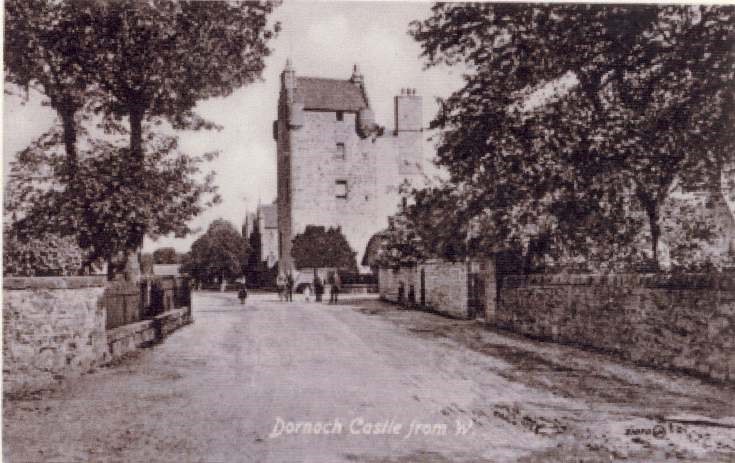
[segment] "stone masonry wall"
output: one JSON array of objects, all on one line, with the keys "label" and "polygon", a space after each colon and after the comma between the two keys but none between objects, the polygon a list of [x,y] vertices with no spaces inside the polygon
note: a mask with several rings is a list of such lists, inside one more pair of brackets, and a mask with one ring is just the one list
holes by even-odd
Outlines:
[{"label": "stone masonry wall", "polygon": [[[433,310],[455,317],[462,318],[468,317],[467,266],[466,262],[446,262],[437,260],[427,262],[420,265],[419,273],[423,269],[425,273],[426,297],[426,305]],[[420,282],[416,287],[417,299],[419,298]]]},{"label": "stone masonry wall", "polygon": [[378,283],[380,298],[384,300],[396,303],[398,302],[399,287],[402,282],[405,289],[404,298],[407,298],[410,285],[415,285],[418,300],[418,295],[419,287],[417,277],[417,272],[415,267],[405,267],[397,270],[383,268],[379,269]]},{"label": "stone masonry wall", "polygon": [[[358,264],[362,259],[366,245],[372,235],[386,227],[388,215],[395,213],[400,201],[398,188],[404,178],[411,178],[419,174],[399,175],[399,145],[405,139],[417,139],[419,134],[405,133],[374,138],[360,138],[356,132],[356,113],[344,112],[342,121],[336,121],[336,112],[322,111],[303,111],[303,126],[289,130],[291,151],[289,171],[289,178],[282,181],[291,183],[289,200],[291,232],[294,236],[304,230],[307,225],[340,226],[357,257]],[[420,144],[413,143],[404,149],[408,152],[410,147],[416,150],[414,166],[415,171],[420,168]],[[346,198],[337,198],[337,181],[346,181],[347,193]],[[344,159],[338,156],[337,143],[344,144]]]},{"label": "stone masonry wall", "polygon": [[468,318],[467,264],[463,262],[445,262],[437,260],[423,263],[415,267],[405,267],[398,270],[388,269],[380,269],[378,277],[379,294],[382,299],[393,302],[398,302],[399,287],[403,282],[404,290],[404,302],[408,303],[410,289],[413,285],[416,305],[420,305],[421,279],[421,273],[423,269],[425,280],[425,307],[434,311],[458,318]]},{"label": "stone masonry wall", "polygon": [[104,290],[104,278],[75,277],[51,278],[6,278],[3,282],[3,385],[6,392],[12,393],[41,387],[64,375],[83,372],[108,359],[105,326],[106,311],[99,302]]},{"label": "stone masonry wall", "polygon": [[626,275],[604,276],[577,275],[506,276],[501,290],[495,318],[498,327],[534,337],[599,349],[648,366],[685,371],[714,379],[735,382],[735,276],[686,275],[678,276],[654,275]]},{"label": "stone masonry wall", "polygon": [[46,278],[4,278],[3,285],[3,386],[5,393],[14,394],[41,389],[64,377],[78,375],[132,351],[159,341],[176,329],[191,322],[191,309],[187,307],[168,311],[151,319],[129,324],[109,330],[105,330],[107,314],[103,305],[106,277],[50,277]]}]

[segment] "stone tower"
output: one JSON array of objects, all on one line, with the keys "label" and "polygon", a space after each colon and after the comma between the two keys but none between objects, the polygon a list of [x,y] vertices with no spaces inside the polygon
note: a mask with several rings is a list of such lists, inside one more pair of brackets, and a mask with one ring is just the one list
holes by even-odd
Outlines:
[{"label": "stone tower", "polygon": [[405,89],[395,99],[395,129],[387,132],[377,124],[367,96],[364,78],[356,64],[348,80],[298,76],[291,63],[287,62],[282,74],[278,108],[278,118],[273,125],[273,135],[277,145],[277,204],[280,269],[286,271],[294,268],[291,252],[292,239],[308,225],[340,226],[355,253],[359,265],[370,236],[387,227],[387,217],[395,212],[400,201],[399,186],[404,181],[416,183],[422,175],[422,130],[421,98],[413,89]]}]

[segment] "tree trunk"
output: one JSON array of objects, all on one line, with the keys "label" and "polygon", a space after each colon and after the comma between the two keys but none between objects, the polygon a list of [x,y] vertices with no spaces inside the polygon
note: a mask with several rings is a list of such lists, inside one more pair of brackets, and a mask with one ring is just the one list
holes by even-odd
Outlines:
[{"label": "tree trunk", "polygon": [[[142,125],[144,116],[144,110],[135,105],[131,105],[129,116],[130,128],[130,142],[129,149],[130,151],[128,161],[124,171],[119,174],[124,175],[131,187],[135,189],[144,188],[141,184],[145,158],[144,154]],[[142,246],[145,232],[136,232],[127,240],[136,248]]]},{"label": "tree trunk", "polygon": [[130,119],[130,157],[131,163],[129,167],[132,171],[131,174],[139,173],[143,166],[144,154],[142,144],[142,124],[144,112],[145,111],[135,108],[130,110],[129,121]]},{"label": "tree trunk", "polygon": [[651,241],[652,259],[654,267],[653,270],[656,271],[660,270],[658,246],[661,232],[659,222],[659,206],[660,202],[656,200],[656,197],[639,186],[636,192],[636,195],[641,203],[648,217],[651,236]]},{"label": "tree trunk", "polygon": [[107,266],[107,280],[109,281],[113,281],[116,273],[115,270],[115,266],[112,257],[108,257],[106,258]]},{"label": "tree trunk", "polygon": [[76,140],[77,136],[76,131],[76,126],[74,117],[75,111],[71,108],[58,111],[61,119],[62,119],[63,129],[63,136],[66,155],[66,165],[68,178],[70,183],[74,181],[78,170],[78,158],[76,148]]},{"label": "tree trunk", "polygon": [[660,232],[658,207],[654,204],[646,205],[647,216],[648,214],[651,237],[651,241],[652,257],[654,268],[656,271],[660,268],[658,248],[661,230]]}]

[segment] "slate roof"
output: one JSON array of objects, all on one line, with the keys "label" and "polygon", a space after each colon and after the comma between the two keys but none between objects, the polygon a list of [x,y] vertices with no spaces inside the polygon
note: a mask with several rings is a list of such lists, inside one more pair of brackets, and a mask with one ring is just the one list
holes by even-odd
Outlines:
[{"label": "slate roof", "polygon": [[319,110],[342,111],[357,111],[368,106],[362,89],[357,85],[347,80],[321,78],[303,77],[297,77],[296,96],[304,102],[304,109]]}]

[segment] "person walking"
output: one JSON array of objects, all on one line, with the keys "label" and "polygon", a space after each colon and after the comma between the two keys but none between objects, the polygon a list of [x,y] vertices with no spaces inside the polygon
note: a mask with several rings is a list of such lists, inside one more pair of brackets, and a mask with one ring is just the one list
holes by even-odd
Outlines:
[{"label": "person walking", "polygon": [[327,278],[327,284],[329,291],[329,299],[328,303],[332,305],[334,298],[334,272],[329,271]]},{"label": "person walking", "polygon": [[291,272],[289,271],[286,278],[286,298],[288,302],[292,302],[293,298],[293,294],[294,280]]},{"label": "person walking", "polygon": [[238,291],[238,297],[242,305],[245,303],[248,296],[247,287],[247,280],[244,274],[242,277],[237,280],[237,283],[238,281],[240,287]]},{"label": "person walking", "polygon": [[286,296],[285,292],[286,286],[286,279],[285,275],[281,272],[280,271],[276,279],[276,284],[278,293],[279,301],[283,302]]},{"label": "person walking", "polygon": [[338,272],[335,272],[334,283],[333,287],[334,289],[334,296],[333,298],[335,305],[338,301],[338,295],[341,289],[341,280]]},{"label": "person walking", "polygon": [[324,284],[320,277],[317,275],[315,275],[314,282],[315,298],[316,302],[322,302],[322,296],[324,292]]}]

